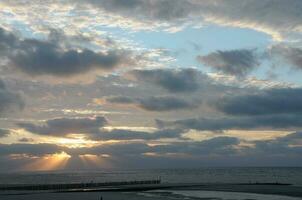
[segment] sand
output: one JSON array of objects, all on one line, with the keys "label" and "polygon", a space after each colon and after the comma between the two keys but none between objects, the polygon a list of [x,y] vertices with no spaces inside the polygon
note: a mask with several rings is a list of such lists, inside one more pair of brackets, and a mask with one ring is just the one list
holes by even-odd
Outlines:
[{"label": "sand", "polygon": [[[119,192],[78,192],[74,193],[41,193],[37,194],[15,195],[0,195],[0,199],[3,200],[100,200],[101,195],[102,196],[104,200],[128,200],[126,199],[133,200],[150,200],[155,198],[153,197],[147,197],[140,195],[136,195],[135,193]],[[157,198],[155,199],[162,200],[167,199],[163,197],[164,198]]]},{"label": "sand", "polygon": [[148,200],[155,199],[159,200],[168,199],[199,199],[210,200],[239,199],[272,200],[295,200],[302,199],[302,187],[298,186],[284,185],[271,185],[235,184],[218,184],[202,185],[194,184],[190,185],[186,184],[160,184],[155,187],[137,186],[118,188],[114,190],[101,188],[90,191],[82,191],[82,190],[65,192],[43,191],[34,193],[30,191],[4,191],[0,192],[0,200],[99,200],[102,195],[103,200]]}]

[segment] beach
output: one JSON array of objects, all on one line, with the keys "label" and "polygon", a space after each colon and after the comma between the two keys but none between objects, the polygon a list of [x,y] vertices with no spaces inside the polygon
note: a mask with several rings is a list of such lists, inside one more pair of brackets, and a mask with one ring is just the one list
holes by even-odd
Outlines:
[{"label": "beach", "polygon": [[[142,200],[153,199],[155,198],[143,197],[145,196],[136,195],[133,193],[113,192],[79,192],[75,193],[40,193],[32,194],[14,195],[10,195],[0,196],[0,199],[7,200],[55,200],[53,199],[60,200],[100,200],[101,196],[104,200],[120,200],[125,199]],[[158,198],[156,199],[160,199],[162,198]]]},{"label": "beach", "polygon": [[302,187],[298,186],[286,185],[262,184],[207,184],[209,185],[201,184],[160,184],[161,185],[138,186],[140,185],[132,186],[127,186],[111,188],[97,188],[89,190],[59,191],[2,191],[0,194],[0,199],[11,200],[50,200],[54,199],[59,200],[98,200],[102,198],[105,200],[109,199],[112,200],[134,199],[132,200],[169,199],[200,199],[225,200],[229,199],[242,200],[250,199],[257,200],[297,200],[302,199]]}]

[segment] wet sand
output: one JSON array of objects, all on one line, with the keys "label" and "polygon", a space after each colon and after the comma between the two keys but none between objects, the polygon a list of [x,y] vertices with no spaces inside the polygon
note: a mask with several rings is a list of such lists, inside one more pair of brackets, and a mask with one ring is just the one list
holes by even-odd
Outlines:
[{"label": "wet sand", "polygon": [[[136,193],[115,192],[78,192],[74,193],[40,193],[36,194],[16,195],[9,195],[1,196],[0,194],[0,199],[7,200],[100,200],[100,197],[103,197],[103,200],[128,200],[126,199],[133,200],[149,200],[154,199],[154,197],[146,197],[139,195],[134,194]],[[163,200],[168,198],[157,198],[155,199]]]},{"label": "wet sand", "polygon": [[[4,191],[0,192],[0,199],[7,200],[79,200],[99,200],[101,196],[105,200],[123,200],[127,199],[134,200],[147,200],[156,199],[160,200],[167,199],[184,199],[184,197],[178,194],[174,194],[170,191],[175,191],[184,192],[188,194],[205,191],[213,191],[217,191],[217,194],[223,192],[234,192],[249,193],[269,195],[278,195],[290,197],[295,197],[292,199],[302,199],[302,187],[298,186],[286,185],[253,184],[177,184],[159,184],[161,185],[139,186],[128,186],[116,188],[101,188],[90,190],[62,191],[58,192],[54,191],[43,191],[39,192],[21,191]],[[194,197],[186,199],[215,199],[213,198],[203,198]],[[218,200],[222,198],[214,198]]]}]

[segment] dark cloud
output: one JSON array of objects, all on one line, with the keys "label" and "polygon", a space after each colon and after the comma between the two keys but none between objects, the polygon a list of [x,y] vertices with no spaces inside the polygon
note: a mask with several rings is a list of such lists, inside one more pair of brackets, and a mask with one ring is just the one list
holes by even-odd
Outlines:
[{"label": "dark cloud", "polygon": [[235,146],[239,144],[239,140],[237,138],[227,137],[216,137],[211,139],[205,140],[201,142],[179,142],[162,145],[149,146],[145,143],[137,142],[130,142],[108,143],[97,146],[91,147],[71,148],[63,147],[53,144],[0,144],[0,156],[6,156],[16,154],[35,156],[40,156],[52,154],[59,153],[63,151],[70,155],[74,156],[81,155],[89,154],[98,155],[105,154],[117,157],[123,160],[123,157],[128,156],[142,156],[147,153],[155,153],[159,155],[178,154],[185,154],[198,156],[202,155],[211,154],[226,155],[233,151]]},{"label": "dark cloud", "polygon": [[240,50],[219,51],[212,53],[209,54],[205,56],[198,56],[197,59],[202,63],[213,68],[218,71],[222,72],[226,74],[234,75],[238,76],[242,76],[246,75],[254,69],[259,65],[259,61],[255,52],[255,50],[240,49]]},{"label": "dark cloud", "polygon": [[106,154],[120,157],[125,156],[133,155],[137,156],[142,155],[148,153],[155,153],[159,155],[180,154],[184,154],[198,156],[210,154],[227,155],[231,153],[231,152],[235,153],[235,148],[240,142],[237,138],[229,137],[217,137],[199,142],[194,142],[190,141],[184,142],[177,142],[161,145],[154,145],[150,146],[144,143],[134,142],[130,142],[110,143],[90,148],[86,148],[70,149],[66,151],[73,155],[89,154],[93,154],[97,155],[102,154]]},{"label": "dark cloud", "polygon": [[10,58],[13,63],[15,67],[31,75],[49,75],[66,76],[73,75],[81,73],[85,73],[93,69],[97,69],[108,70],[112,69],[117,66],[126,58],[124,52],[116,52],[112,51],[105,54],[101,53],[96,53],[90,50],[85,49],[80,52],[76,50],[69,50],[65,52],[58,50],[57,47],[53,47],[53,45],[46,43],[35,42],[35,44],[30,44],[29,43],[30,47],[26,47],[26,50],[20,50],[14,55]]},{"label": "dark cloud", "polygon": [[275,155],[298,155],[300,156],[302,152],[302,133],[300,132],[296,132],[285,136],[276,138],[277,139],[257,141],[254,142],[255,146],[253,149],[249,149],[248,153],[260,154]]},{"label": "dark cloud", "polygon": [[[25,155],[24,159],[29,158],[26,156],[40,156],[58,153],[63,151],[72,156],[70,162],[75,159],[80,155],[92,154],[93,155],[102,155],[106,154],[111,157],[103,158],[103,162],[114,161],[114,166],[117,168],[121,167],[125,168],[125,162],[128,166],[145,168],[153,164],[152,166],[163,166],[164,163],[166,167],[181,166],[204,166],[206,163],[217,164],[221,166],[233,165],[238,162],[238,166],[255,165],[260,162],[269,165],[295,166],[301,163],[299,159],[302,151],[301,145],[301,134],[298,132],[286,136],[264,141],[255,141],[249,142],[254,145],[247,147],[240,147],[240,141],[238,138],[221,136],[208,139],[199,142],[191,141],[183,141],[164,144],[150,145],[143,142],[130,142],[128,141],[116,143],[107,143],[97,146],[90,147],[72,148],[63,147],[51,144],[0,144],[0,159],[10,155]],[[11,162],[15,160],[6,159],[7,164],[11,165],[10,170],[21,166],[19,162],[15,167]],[[182,165],[185,160],[186,165]]]},{"label": "dark cloud", "polygon": [[4,48],[9,50],[2,52],[10,61],[15,68],[24,72],[32,76],[41,75],[68,76],[87,72],[93,70],[111,70],[122,65],[134,64],[130,52],[119,50],[103,52],[97,52],[87,49],[66,49],[60,46],[60,38],[54,39],[53,37],[48,40],[26,39],[22,39],[11,33],[7,33],[4,29],[0,29],[0,45],[6,47]]},{"label": "dark cloud", "polygon": [[289,142],[297,140],[297,139],[302,141],[302,132],[295,132],[293,133],[292,133],[280,138],[277,139],[280,141],[284,141]]},{"label": "dark cloud", "polygon": [[183,130],[177,129],[169,129],[159,130],[151,133],[142,131],[123,130],[121,129],[112,129],[114,130],[107,131],[103,130],[96,134],[93,134],[89,135],[90,139],[103,141],[106,140],[154,140],[163,139],[174,138],[183,139],[181,135],[183,132]]},{"label": "dark cloud", "polygon": [[291,32],[300,32],[299,29],[301,23],[302,15],[300,11],[299,11],[302,7],[302,2],[298,0],[291,0],[287,1],[279,0],[265,0],[261,1],[255,0],[248,1],[234,0],[227,1],[221,0],[213,2],[200,2],[196,1],[204,10],[206,16],[210,15],[212,18],[214,23],[223,24],[230,26],[241,27],[245,27],[260,31],[262,31],[271,35],[276,39],[280,39],[284,35]]},{"label": "dark cloud", "polygon": [[237,138],[231,137],[227,137],[221,136],[223,137],[216,137],[198,142],[181,142],[175,143],[168,145],[161,145],[155,146],[152,150],[152,152],[163,154],[176,153],[199,156],[204,155],[213,155],[211,154],[227,155],[232,153],[236,153],[236,150],[233,148],[240,143],[239,139]]},{"label": "dark cloud", "polygon": [[16,39],[15,35],[7,31],[0,27],[0,57],[7,54],[10,49],[12,46],[16,46]]},{"label": "dark cloud", "polygon": [[6,86],[2,80],[0,80],[0,115],[5,115],[11,113],[9,112],[19,111],[23,109],[24,107],[24,102],[22,97],[17,93],[15,93],[9,90]]},{"label": "dark cloud", "polygon": [[[276,39],[282,39],[283,36],[289,33],[301,33],[300,25],[302,17],[301,12],[302,4],[300,0],[290,0],[286,1],[280,0],[265,0],[261,1],[257,0],[244,1],[238,0],[221,0],[209,1],[187,0],[130,0],[126,1],[122,0],[114,0],[110,1],[104,0],[69,0],[68,2],[76,6],[77,13],[81,13],[83,8],[86,12],[87,7],[98,8],[103,11],[121,16],[127,20],[145,22],[140,26],[147,26],[150,24],[159,26],[163,24],[165,26],[170,25],[174,27],[184,27],[184,25],[199,25],[203,23],[212,23],[220,25],[230,26],[244,28],[248,28],[264,32],[272,36]],[[34,3],[14,2],[10,1],[6,3],[12,6],[18,6],[18,4],[30,10],[32,4],[40,4],[43,2],[37,1],[30,1]],[[116,23],[124,28],[124,23]],[[59,4],[59,6],[63,6],[56,1],[51,4]],[[139,24],[135,22],[134,29]],[[158,23],[163,21],[169,23]],[[64,1],[64,6],[66,2]]]},{"label": "dark cloud", "polygon": [[183,109],[191,109],[196,108],[200,105],[201,101],[189,101],[181,98],[169,96],[161,96],[145,98],[133,98],[125,96],[115,96],[106,98],[106,102],[112,103],[123,104],[133,104],[145,110],[150,111],[156,111],[160,112],[167,111],[171,111]]},{"label": "dark cloud", "polygon": [[297,69],[302,70],[302,49],[300,48],[294,47],[284,44],[278,44],[280,45],[276,45],[272,46],[269,52],[273,58],[277,58],[277,63],[280,59],[288,63],[292,66]]},{"label": "dark cloud", "polygon": [[[92,5],[111,12],[118,13],[124,15],[128,17],[140,19],[138,18],[141,17],[141,19],[148,20],[156,19],[157,20],[170,20],[181,19],[187,17],[190,12],[193,8],[189,1],[177,0],[130,0],[126,1],[120,0],[114,0],[110,1],[102,0],[99,1],[95,0],[76,0],[80,3],[89,3]],[[135,11],[136,15],[133,14]]]},{"label": "dark cloud", "polygon": [[149,151],[150,147],[147,144],[139,142],[121,142],[117,143],[107,143],[102,145],[91,147],[76,148],[72,149],[68,149],[66,152],[71,155],[78,155],[91,154],[96,155],[105,154],[113,156],[118,156],[116,157],[121,158],[124,156],[128,156],[133,155],[137,156],[144,153]]},{"label": "dark cloud", "polygon": [[124,104],[131,104],[136,102],[136,99],[128,96],[109,96],[111,97],[106,97],[105,101],[109,103]]},{"label": "dark cloud", "polygon": [[141,98],[140,102],[139,106],[144,109],[150,111],[167,111],[183,109],[193,109],[198,107],[200,105],[196,102],[190,102],[183,99],[172,97],[150,97],[152,98],[142,99]]},{"label": "dark cloud", "polygon": [[187,129],[204,130],[216,131],[236,129],[244,130],[264,128],[273,129],[302,128],[302,120],[300,115],[261,115],[259,116],[252,116],[232,117],[210,118],[196,118],[188,119],[173,121],[167,122],[169,121],[156,120],[158,127],[164,128],[163,127]]},{"label": "dark cloud", "polygon": [[273,89],[260,91],[256,94],[234,95],[228,95],[218,100],[214,105],[217,109],[227,114],[234,115],[254,115],[287,114],[297,114],[302,113],[302,89],[298,88],[284,88],[282,89]]},{"label": "dark cloud", "polygon": [[296,132],[289,134],[285,136],[276,138],[275,140],[271,140],[270,142],[276,144],[289,147],[292,146],[301,146],[301,151],[302,149],[302,132]]},{"label": "dark cloud", "polygon": [[199,87],[199,83],[200,79],[204,78],[202,74],[196,70],[194,69],[183,69],[179,70],[167,69],[157,69],[153,70],[136,70],[132,71],[132,73],[138,80],[155,84],[169,91],[170,92],[192,92],[196,91]]},{"label": "dark cloud", "polygon": [[35,134],[44,135],[61,136],[65,136],[69,134],[84,133],[98,133],[100,128],[106,125],[107,124],[107,120],[103,117],[96,117],[94,118],[62,118],[54,119],[46,121],[46,125],[37,125],[29,123],[18,123],[19,127],[23,128],[28,131]]},{"label": "dark cloud", "polygon": [[44,144],[40,143],[42,144],[0,144],[0,155],[4,156],[12,154],[25,154],[33,156],[42,156],[48,154],[52,154],[61,152],[61,151],[60,147],[54,144]]},{"label": "dark cloud", "polygon": [[148,23],[156,23],[163,21],[168,22],[174,26],[180,26],[184,24],[192,23],[193,24],[203,22],[219,24],[228,26],[250,28],[255,30],[264,32],[279,40],[286,34],[294,32],[301,32],[300,26],[302,17],[301,12],[302,4],[300,0],[291,0],[287,1],[279,0],[265,0],[261,1],[257,0],[244,1],[238,0],[231,0],[227,1],[223,0],[208,1],[176,0],[132,0],[128,1],[118,0],[109,1],[103,0],[77,0],[78,4],[82,5],[91,5],[95,8],[99,8],[106,11],[125,17],[129,20],[133,20]]},{"label": "dark cloud", "polygon": [[10,130],[4,129],[0,129],[0,138],[9,136],[10,134]]},{"label": "dark cloud", "polygon": [[[238,149],[240,142],[239,138],[222,136],[212,138],[198,142],[191,141],[181,142],[175,142],[167,144],[162,144],[149,146],[148,144],[140,142],[130,142],[108,143],[92,147],[70,148],[57,146],[52,144],[12,144],[8,145],[4,144],[0,144],[0,155],[20,154],[24,154],[40,156],[49,154],[58,153],[64,151],[71,155],[76,155],[95,154],[93,155],[107,154],[112,156],[116,156],[122,159],[123,156],[130,156],[132,155],[137,156],[149,153],[155,153],[158,155],[181,154],[186,154],[192,156],[203,156],[216,155],[220,156],[244,154],[248,157],[253,155],[264,154],[268,156],[275,154],[282,154],[291,153],[295,154],[302,151],[301,147],[291,146],[297,142],[302,140],[301,135],[299,132],[293,133],[286,136],[270,140],[251,142],[256,145],[253,147]],[[278,148],[282,148],[282,150],[278,152]],[[219,160],[219,157],[215,158]]]},{"label": "dark cloud", "polygon": [[[69,134],[85,134],[86,137],[93,140],[103,140],[101,141],[110,140],[153,140],[171,138],[179,138],[183,139],[181,135],[184,132],[180,129],[171,129],[159,130],[154,132],[150,132],[129,130],[115,129],[109,130],[102,128],[109,123],[104,117],[96,117],[94,118],[62,118],[54,119],[46,121],[45,125],[37,125],[29,123],[18,123],[19,127],[23,128],[28,131],[32,133],[41,135],[62,136],[60,137],[66,136]],[[28,142],[26,138],[22,142]]]},{"label": "dark cloud", "polygon": [[19,142],[24,143],[34,142],[34,139],[30,138],[22,138],[18,140]]}]

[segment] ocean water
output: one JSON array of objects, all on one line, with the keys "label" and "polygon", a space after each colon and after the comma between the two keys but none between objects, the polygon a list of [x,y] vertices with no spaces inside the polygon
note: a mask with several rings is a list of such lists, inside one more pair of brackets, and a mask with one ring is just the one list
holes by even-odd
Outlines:
[{"label": "ocean water", "polygon": [[302,186],[302,168],[277,168],[273,167],[257,168],[211,168],[189,169],[165,169],[143,170],[123,170],[101,171],[76,171],[38,172],[0,173],[0,184],[34,184],[67,183],[99,182],[125,181],[140,180],[145,180],[161,178],[162,182],[167,183],[254,183],[258,182],[283,183],[287,183]]}]

